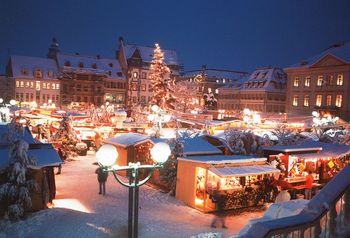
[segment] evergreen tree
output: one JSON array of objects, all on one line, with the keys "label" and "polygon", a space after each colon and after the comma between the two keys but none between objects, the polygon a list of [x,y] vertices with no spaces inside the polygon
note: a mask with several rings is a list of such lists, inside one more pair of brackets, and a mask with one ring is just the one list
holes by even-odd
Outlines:
[{"label": "evergreen tree", "polygon": [[28,143],[21,139],[21,135],[23,135],[23,127],[15,121],[18,118],[14,118],[8,126],[9,128],[9,134],[7,135],[9,143],[9,165],[1,174],[5,181],[0,186],[0,199],[1,207],[4,211],[4,215],[11,220],[15,221],[23,217],[25,208],[31,207],[32,203],[30,195],[30,191],[37,188],[35,181],[31,177],[31,172],[30,165],[35,165],[35,161],[27,155],[28,147],[29,147]]},{"label": "evergreen tree", "polygon": [[158,44],[155,44],[154,54],[153,59],[151,63],[150,70],[150,77],[152,84],[153,95],[152,99],[152,103],[158,105],[162,110],[173,109],[175,108],[176,96],[175,98],[173,89],[174,83],[174,79],[170,79],[170,70],[167,66],[164,61],[164,54]]},{"label": "evergreen tree", "polygon": [[69,117],[64,116],[60,123],[60,127],[58,129],[56,133],[51,139],[51,140],[55,142],[59,142],[61,146],[64,158],[68,158],[75,157],[77,154],[76,144],[80,141],[75,131],[71,126]]}]

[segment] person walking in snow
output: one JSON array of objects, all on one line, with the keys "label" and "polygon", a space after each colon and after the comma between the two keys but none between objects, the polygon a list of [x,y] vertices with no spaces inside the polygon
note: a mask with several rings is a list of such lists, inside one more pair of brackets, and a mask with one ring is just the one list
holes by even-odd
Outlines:
[{"label": "person walking in snow", "polygon": [[104,168],[101,167],[97,168],[95,172],[97,175],[98,180],[99,184],[99,194],[101,194],[105,195],[106,191],[106,187],[105,184],[107,180],[108,174],[108,172],[103,170],[103,169]]},{"label": "person walking in snow", "polygon": [[218,222],[221,222],[223,228],[227,229],[228,228],[225,223],[224,210],[225,203],[225,199],[224,195],[220,194],[218,191],[214,191],[213,198],[212,196],[213,202],[217,203],[216,204],[216,209],[217,207],[216,215],[212,221],[211,226],[211,227],[216,228]]},{"label": "person walking in snow", "polygon": [[[58,154],[60,158],[63,162],[64,163],[66,159],[66,157],[61,148],[60,146],[58,149]],[[62,169],[62,165],[61,163],[58,167],[58,171],[57,174],[61,174]]]}]

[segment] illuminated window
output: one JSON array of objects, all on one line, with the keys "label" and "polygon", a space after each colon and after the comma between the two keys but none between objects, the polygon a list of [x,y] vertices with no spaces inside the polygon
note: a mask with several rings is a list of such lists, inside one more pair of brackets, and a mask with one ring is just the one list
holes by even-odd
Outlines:
[{"label": "illuminated window", "polygon": [[36,81],[36,90],[39,90],[40,92],[40,81]]},{"label": "illuminated window", "polygon": [[30,85],[30,83],[28,82],[26,82],[26,87],[27,89]]},{"label": "illuminated window", "polygon": [[323,82],[323,76],[321,75],[319,75],[317,81],[317,86],[322,86]]},{"label": "illuminated window", "polygon": [[304,85],[306,86],[304,87],[310,87],[310,83],[311,77],[309,76],[308,75],[305,79]]},{"label": "illuminated window", "polygon": [[43,83],[42,85],[43,89],[46,89],[46,83]]},{"label": "illuminated window", "polygon": [[304,106],[306,107],[310,106],[309,105],[310,96],[309,95],[305,95],[304,98]]},{"label": "illuminated window", "polygon": [[333,75],[328,75],[326,79],[326,84],[330,86],[333,85]]},{"label": "illuminated window", "polygon": [[37,78],[42,78],[43,77],[42,72],[40,69],[36,69],[34,72],[34,77]]},{"label": "illuminated window", "polygon": [[47,83],[47,89],[50,89],[50,83]]},{"label": "illuminated window", "polygon": [[336,99],[335,104],[336,107],[341,107],[342,105],[342,95],[336,95]]},{"label": "illuminated window", "polygon": [[322,104],[322,95],[316,95],[316,104],[315,102],[316,106],[320,107]]},{"label": "illuminated window", "polygon": [[141,84],[141,91],[146,91],[146,84]]},{"label": "illuminated window", "polygon": [[22,81],[20,81],[20,87],[23,88],[24,86],[24,82]]},{"label": "illuminated window", "polygon": [[337,79],[337,83],[336,84],[340,86],[343,85],[343,74],[338,74]]},{"label": "illuminated window", "polygon": [[296,107],[298,106],[298,95],[294,95],[293,98],[292,105]]},{"label": "illuminated window", "polygon": [[295,77],[293,84],[294,87],[299,87],[299,82],[300,78],[299,77]]},{"label": "illuminated window", "polygon": [[56,84],[56,89],[59,90],[60,89],[60,85],[58,84]]},{"label": "illuminated window", "polygon": [[327,95],[326,98],[326,106],[330,106],[332,101],[332,99],[331,95]]},{"label": "illuminated window", "polygon": [[133,73],[133,78],[138,78],[138,73],[136,72]]},{"label": "illuminated window", "polygon": [[20,87],[20,81],[16,81],[16,86],[17,88]]},{"label": "illuminated window", "polygon": [[219,92],[219,90],[217,89],[215,89],[215,93],[218,94]]},{"label": "illuminated window", "polygon": [[208,88],[208,93],[211,93],[212,92],[211,88]]},{"label": "illuminated window", "polygon": [[34,82],[30,82],[30,88],[34,88]]},{"label": "illuminated window", "polygon": [[227,80],[223,79],[223,83],[227,82],[225,81]]},{"label": "illuminated window", "polygon": [[137,90],[137,83],[132,83],[131,88],[134,92],[135,91]]},{"label": "illuminated window", "polygon": [[56,84],[54,82],[52,85],[52,89],[56,89]]}]

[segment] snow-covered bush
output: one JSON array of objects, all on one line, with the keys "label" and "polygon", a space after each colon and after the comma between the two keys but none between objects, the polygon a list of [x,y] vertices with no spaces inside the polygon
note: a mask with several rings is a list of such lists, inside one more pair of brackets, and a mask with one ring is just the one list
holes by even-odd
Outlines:
[{"label": "snow-covered bush", "polygon": [[30,165],[35,165],[35,161],[27,155],[28,147],[29,147],[28,143],[20,139],[20,136],[23,131],[23,127],[16,122],[16,118],[8,125],[9,129],[9,166],[4,169],[1,173],[1,177],[4,178],[2,183],[0,185],[0,197],[1,209],[3,209],[3,214],[0,215],[15,221],[23,217],[25,209],[31,207],[32,203],[30,195],[30,191],[37,188],[35,181],[31,177],[31,172]]}]

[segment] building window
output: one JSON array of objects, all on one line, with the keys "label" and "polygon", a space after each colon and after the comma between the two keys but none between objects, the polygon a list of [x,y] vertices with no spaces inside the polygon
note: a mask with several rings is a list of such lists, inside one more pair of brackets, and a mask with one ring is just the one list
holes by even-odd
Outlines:
[{"label": "building window", "polygon": [[48,76],[49,78],[53,78],[54,74],[53,75],[53,71],[49,70],[51,71],[48,71]]},{"label": "building window", "polygon": [[323,82],[323,76],[321,75],[319,75],[317,81],[317,86],[322,86]]},{"label": "building window", "polygon": [[46,89],[46,83],[43,83],[42,85],[43,89]]},{"label": "building window", "polygon": [[20,87],[23,88],[24,86],[24,82],[22,81],[20,81]]},{"label": "building window", "polygon": [[338,74],[337,79],[337,84],[338,86],[342,86],[343,84],[343,74]]},{"label": "building window", "polygon": [[316,106],[320,107],[322,104],[322,95],[316,95],[316,104],[315,102]]},{"label": "building window", "polygon": [[141,84],[141,91],[146,91],[146,84]]},{"label": "building window", "polygon": [[20,86],[20,81],[17,81],[16,79],[16,87],[19,88]]},{"label": "building window", "polygon": [[326,84],[330,86],[333,85],[333,75],[328,75],[326,78]]},{"label": "building window", "polygon": [[109,63],[109,67],[113,67],[113,64],[111,63]]},{"label": "building window", "polygon": [[92,66],[93,69],[97,69],[97,64],[95,63],[93,63]]},{"label": "building window", "polygon": [[308,75],[305,79],[304,85],[306,86],[304,87],[310,87],[310,85],[311,77],[309,76]]},{"label": "building window", "polygon": [[58,84],[56,84],[56,89],[59,90],[60,89],[60,85]]},{"label": "building window", "polygon": [[310,97],[309,95],[305,95],[304,98],[304,105],[305,107],[309,107],[309,103]]},{"label": "building window", "polygon": [[34,88],[34,82],[30,82],[30,88]]},{"label": "building window", "polygon": [[326,106],[331,106],[332,99],[331,95],[327,95],[326,98]]},{"label": "building window", "polygon": [[67,67],[71,66],[71,65],[70,61],[65,61],[64,66],[68,66]]},{"label": "building window", "polygon": [[133,72],[133,78],[138,78],[138,73],[137,72]]},{"label": "building window", "polygon": [[215,94],[218,94],[219,92],[219,90],[217,89],[215,89]]},{"label": "building window", "polygon": [[[85,67],[84,66],[84,63],[82,62],[80,62],[78,66],[81,68]],[[79,101],[80,101],[80,100],[79,99]]]},{"label": "building window", "polygon": [[144,103],[146,102],[146,96],[141,96],[141,102]]},{"label": "building window", "polygon": [[141,74],[141,78],[144,79],[148,78],[147,77],[147,73],[146,72],[142,72]]},{"label": "building window", "polygon": [[42,72],[40,69],[36,69],[34,72],[34,77],[37,78],[42,78],[43,77]]},{"label": "building window", "polygon": [[208,88],[208,93],[211,93],[212,92],[211,88]]},{"label": "building window", "polygon": [[292,105],[296,107],[298,106],[298,95],[294,95],[293,98]]},{"label": "building window", "polygon": [[136,91],[137,91],[137,83],[132,83],[131,88],[131,90]]},{"label": "building window", "polygon": [[52,83],[52,89],[56,90],[54,89],[56,89],[56,84],[54,83]]},{"label": "building window", "polygon": [[133,104],[134,103],[138,102],[137,101],[137,97],[133,96],[135,97],[132,97]]},{"label": "building window", "polygon": [[28,82],[26,82],[26,87],[27,89],[30,85],[30,83]]},{"label": "building window", "polygon": [[39,90],[40,92],[40,81],[36,81],[36,90]]},{"label": "building window", "polygon": [[336,95],[336,99],[335,104],[336,107],[341,107],[342,105],[342,95]]},{"label": "building window", "polygon": [[293,86],[295,87],[299,87],[299,77],[295,77],[294,81],[293,82]]}]

